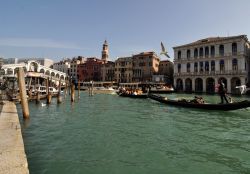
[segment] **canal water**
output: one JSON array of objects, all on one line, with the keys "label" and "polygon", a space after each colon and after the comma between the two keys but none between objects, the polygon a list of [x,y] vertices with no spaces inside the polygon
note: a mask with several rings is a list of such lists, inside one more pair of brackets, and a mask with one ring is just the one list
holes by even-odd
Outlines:
[{"label": "canal water", "polygon": [[[63,103],[58,106],[54,98],[51,105],[41,106],[31,102],[29,106],[30,108],[30,121],[22,121],[21,105],[17,105],[21,124],[25,147],[29,165],[30,174],[105,174],[154,174],[152,173],[163,174],[169,173],[174,174],[221,174],[250,173],[250,108],[234,111],[208,111],[168,106],[149,99],[137,99],[123,98],[116,95],[109,95],[101,94],[90,97],[85,92],[81,92],[81,96],[80,100],[76,99],[75,103],[71,104],[69,95]],[[205,100],[212,102],[219,102],[219,96],[203,96]],[[168,94],[168,98],[185,97],[190,97],[194,95],[174,94]],[[238,100],[243,98],[232,98]]]}]

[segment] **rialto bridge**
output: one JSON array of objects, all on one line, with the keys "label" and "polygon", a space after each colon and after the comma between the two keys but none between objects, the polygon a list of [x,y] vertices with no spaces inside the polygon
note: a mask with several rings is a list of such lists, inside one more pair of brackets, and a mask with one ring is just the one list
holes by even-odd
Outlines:
[{"label": "rialto bridge", "polygon": [[68,78],[66,73],[55,70],[42,65],[35,61],[26,61],[28,62],[17,64],[4,64],[1,69],[0,72],[0,76],[5,77],[17,77],[17,72],[19,67],[22,67],[24,70],[26,78],[27,77],[36,77],[45,79],[49,79],[56,83],[60,80],[61,80],[63,84]]}]

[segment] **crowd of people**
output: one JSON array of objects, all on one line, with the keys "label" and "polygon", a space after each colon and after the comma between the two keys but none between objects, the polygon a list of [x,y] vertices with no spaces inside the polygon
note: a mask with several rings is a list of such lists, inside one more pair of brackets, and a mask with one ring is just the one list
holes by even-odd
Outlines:
[{"label": "crowd of people", "polygon": [[118,94],[121,95],[121,94],[132,95],[139,95],[143,94],[143,91],[139,89],[125,88],[119,88]]}]

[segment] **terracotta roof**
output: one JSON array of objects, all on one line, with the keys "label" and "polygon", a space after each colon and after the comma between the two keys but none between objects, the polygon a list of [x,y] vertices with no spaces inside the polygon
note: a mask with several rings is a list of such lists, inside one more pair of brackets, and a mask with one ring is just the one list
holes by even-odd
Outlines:
[{"label": "terracotta roof", "polygon": [[138,54],[132,55],[135,56],[146,55],[155,54],[155,52],[151,51],[147,51],[149,52],[142,52]]},{"label": "terracotta roof", "polygon": [[198,40],[194,42],[187,44],[182,45],[174,47],[173,46],[174,50],[176,48],[183,47],[192,46],[210,43],[213,42],[217,42],[225,40],[235,39],[239,38],[246,39],[247,41],[247,36],[245,35],[240,35],[236,36],[222,37],[209,37],[204,39]]},{"label": "terracotta roof", "polygon": [[172,62],[169,60],[162,60],[159,62]]}]

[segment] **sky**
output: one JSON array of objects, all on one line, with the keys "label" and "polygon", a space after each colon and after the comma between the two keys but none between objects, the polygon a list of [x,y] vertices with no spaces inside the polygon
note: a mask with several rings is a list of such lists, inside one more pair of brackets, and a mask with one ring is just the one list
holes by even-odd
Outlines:
[{"label": "sky", "polygon": [[[140,0],[24,0],[1,0],[0,7],[0,57],[8,58],[45,57],[58,61],[64,58],[71,58],[75,56],[94,57],[101,57],[102,44],[106,38],[109,45],[110,60],[115,60],[119,57],[130,56],[145,51],[154,51],[159,55],[161,50],[160,43],[163,42],[173,60],[173,47],[185,44],[209,37],[226,36],[232,36],[245,34],[250,38],[250,0]],[[162,61],[168,58],[161,56]]]}]

